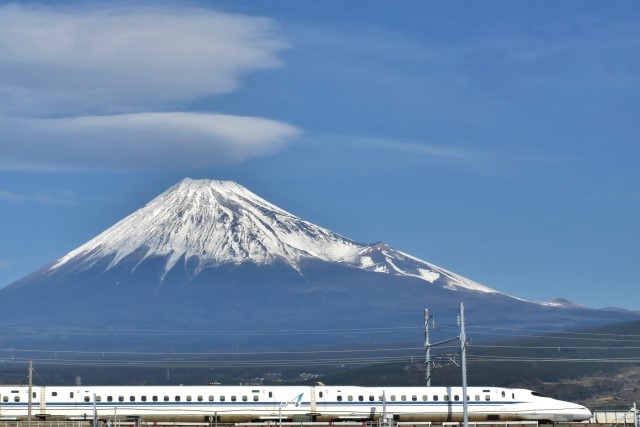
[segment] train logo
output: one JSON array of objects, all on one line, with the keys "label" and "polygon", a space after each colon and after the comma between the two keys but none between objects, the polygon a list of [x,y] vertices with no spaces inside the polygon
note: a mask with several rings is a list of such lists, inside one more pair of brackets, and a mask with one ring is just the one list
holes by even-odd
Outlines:
[{"label": "train logo", "polygon": [[282,402],[281,405],[283,407],[293,406],[298,407],[300,406],[302,399],[304,393],[300,393],[300,394],[291,400],[286,402]]}]

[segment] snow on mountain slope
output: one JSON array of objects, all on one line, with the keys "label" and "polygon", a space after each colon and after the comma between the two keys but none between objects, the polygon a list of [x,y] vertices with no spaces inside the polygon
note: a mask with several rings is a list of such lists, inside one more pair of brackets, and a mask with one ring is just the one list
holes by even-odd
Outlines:
[{"label": "snow on mountain slope", "polygon": [[138,210],[93,239],[57,261],[53,268],[57,268],[80,255],[86,255],[87,262],[115,254],[111,266],[143,247],[145,253],[141,260],[153,256],[169,256],[164,271],[170,270],[183,255],[187,258],[197,257],[202,263],[201,267],[226,263],[239,263],[250,261],[259,264],[271,263],[278,258],[296,267],[298,259],[309,257],[331,260],[357,249],[358,245],[327,230],[304,221],[267,202],[236,183],[219,181],[184,179]]},{"label": "snow on mountain slope", "polygon": [[240,185],[230,181],[196,180],[186,178],[157,197],[142,208],[122,220],[93,239],[56,261],[49,272],[81,260],[74,268],[87,269],[104,259],[111,259],[108,270],[130,256],[136,258],[138,264],[151,257],[166,257],[163,274],[167,273],[179,263],[196,262],[196,274],[206,268],[229,263],[238,264],[246,262],[263,265],[281,261],[300,271],[300,260],[311,259],[341,263],[369,271],[418,278],[432,284],[439,284],[450,289],[462,288],[485,293],[500,293],[494,290],[380,243],[371,245],[360,244],[297,217],[264,200]]},{"label": "snow on mountain slope", "polygon": [[476,291],[488,293],[500,293],[495,290],[468,279],[430,263],[424,261],[405,253],[398,251],[383,243],[377,243],[366,247],[350,258],[346,262],[363,269],[371,271],[416,277],[431,283],[433,283],[439,279],[445,281],[445,287],[450,289],[463,288]]}]

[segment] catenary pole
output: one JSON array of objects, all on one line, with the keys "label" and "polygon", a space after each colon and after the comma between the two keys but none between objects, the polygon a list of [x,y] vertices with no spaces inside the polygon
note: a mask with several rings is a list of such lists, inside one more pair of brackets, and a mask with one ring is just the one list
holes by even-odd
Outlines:
[{"label": "catenary pole", "polygon": [[466,337],[464,315],[464,306],[462,302],[460,304],[460,334],[461,358],[461,363],[462,379],[463,417],[464,427],[468,427],[468,408],[467,385],[466,362]]},{"label": "catenary pole", "polygon": [[29,392],[28,399],[28,403],[27,426],[31,427],[32,413],[32,399],[33,393],[32,395],[33,381],[33,364],[31,360],[29,361],[28,374],[28,394]]},{"label": "catenary pole", "polygon": [[431,363],[430,350],[431,346],[430,341],[429,318],[429,310],[425,308],[424,313],[425,337],[425,378],[427,387],[431,386]]}]

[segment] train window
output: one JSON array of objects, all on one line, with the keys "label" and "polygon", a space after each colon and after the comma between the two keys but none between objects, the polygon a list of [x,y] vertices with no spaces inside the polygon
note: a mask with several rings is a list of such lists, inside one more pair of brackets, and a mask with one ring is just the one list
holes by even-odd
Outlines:
[{"label": "train window", "polygon": [[152,401],[156,402],[158,401],[158,397],[159,396],[155,395],[152,397]]},{"label": "train window", "polygon": [[15,402],[20,402],[20,398],[19,396],[15,396],[14,399]]},{"label": "train window", "polygon": [[113,401],[113,397],[111,396],[107,396],[107,400],[108,402],[112,402]]},{"label": "train window", "polygon": [[231,396],[231,401],[236,401],[237,399],[238,398],[234,395]]},{"label": "train window", "polygon": [[2,400],[4,401],[2,402],[8,402],[8,396],[3,396]]},{"label": "train window", "polygon": [[358,397],[359,402],[360,401],[364,401],[364,396],[360,395]]},{"label": "train window", "polygon": [[175,401],[178,402],[181,400],[181,397],[178,395],[175,396]]},{"label": "train window", "polygon": [[167,402],[170,400],[169,396],[165,395],[163,398],[164,401]]},{"label": "train window", "polygon": [[422,398],[423,401],[428,401],[428,397],[427,395],[423,395]]},{"label": "train window", "polygon": [[376,398],[372,395],[369,396],[369,401],[374,401],[375,399]]},{"label": "train window", "polygon": [[119,396],[118,399],[119,402],[123,402],[124,401],[124,397],[123,396]]},{"label": "train window", "polygon": [[433,401],[438,401],[439,399],[440,398],[436,395],[433,396]]},{"label": "train window", "polygon": [[413,400],[411,401],[417,401],[417,397],[416,395],[412,395],[411,399]]},{"label": "train window", "polygon": [[548,397],[540,393],[533,391],[530,393],[534,396],[539,397]]},{"label": "train window", "polygon": [[401,401],[406,401],[406,395],[401,395]]},{"label": "train window", "polygon": [[147,401],[147,397],[145,396],[141,396],[141,401],[145,402]]},{"label": "train window", "polygon": [[85,396],[84,399],[85,402],[90,402],[90,400],[89,396]]},{"label": "train window", "polygon": [[480,395],[475,395],[474,397],[475,401],[480,401]]},{"label": "train window", "polygon": [[35,400],[36,397],[37,399],[36,392],[32,392],[32,396]]},{"label": "train window", "polygon": [[459,401],[459,399],[460,399],[458,395],[454,395],[454,401]]},{"label": "train window", "polygon": [[512,393],[512,399],[515,399],[515,393]]},{"label": "train window", "polygon": [[190,395],[189,394],[186,398],[187,401],[192,401],[192,396]]},{"label": "train window", "polygon": [[130,400],[131,402],[135,402],[136,399],[135,396],[130,396]]},{"label": "train window", "polygon": [[268,396],[270,398],[274,397],[273,396],[273,392],[269,391]]},{"label": "train window", "polygon": [[259,402],[259,397],[258,395],[254,395],[253,397],[253,401],[257,402],[258,400]]},{"label": "train window", "polygon": [[248,397],[245,395],[242,396],[242,401],[244,402],[248,401]]},{"label": "train window", "polygon": [[202,395],[199,395],[197,398],[198,401],[201,402],[204,400]]},{"label": "train window", "polygon": [[101,396],[96,396],[96,402],[101,402],[102,400]]},{"label": "train window", "polygon": [[70,392],[69,397],[72,398],[74,397],[74,392]]},{"label": "train window", "polygon": [[501,397],[503,397],[504,399],[505,395],[505,391],[502,391],[501,393]]},{"label": "train window", "polygon": [[224,402],[226,399],[227,398],[223,395],[221,395],[219,399],[220,399],[221,402]]},{"label": "train window", "polygon": [[347,400],[349,401],[353,401],[353,397],[352,395],[348,395]]},{"label": "train window", "polygon": [[321,390],[319,393],[319,397],[322,398],[323,398],[323,393]]},{"label": "train window", "polygon": [[444,395],[444,401],[449,401],[449,395]]},{"label": "train window", "polygon": [[340,402],[342,401],[342,396],[340,395],[337,396],[337,401]]},{"label": "train window", "polygon": [[491,399],[489,394],[485,395],[485,401],[490,401]]},{"label": "train window", "polygon": [[52,396],[57,396],[58,393],[55,391],[53,391],[52,394]]},{"label": "train window", "polygon": [[396,397],[395,395],[391,395],[390,398],[391,401],[396,401]]},{"label": "train window", "polygon": [[214,397],[213,395],[209,395],[208,400],[210,401],[214,401]]}]

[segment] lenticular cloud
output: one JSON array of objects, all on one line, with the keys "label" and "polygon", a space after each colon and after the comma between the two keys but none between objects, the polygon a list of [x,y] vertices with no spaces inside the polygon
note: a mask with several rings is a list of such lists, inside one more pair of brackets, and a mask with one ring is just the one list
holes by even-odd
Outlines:
[{"label": "lenticular cloud", "polygon": [[0,86],[0,107],[5,113],[38,114],[102,114],[157,110],[161,106],[171,109],[179,103],[193,98],[229,92],[239,88],[241,77],[248,72],[278,66],[277,53],[287,45],[278,38],[276,25],[271,20],[217,12],[208,9],[126,8],[72,10],[11,5],[0,7]]},{"label": "lenticular cloud", "polygon": [[[32,169],[51,169],[53,164],[58,169],[192,169],[215,165],[239,162],[247,159],[271,154],[289,143],[299,132],[297,128],[282,122],[262,118],[200,113],[137,113],[130,114],[103,116],[89,116],[55,119],[12,119],[9,125],[6,120],[0,120],[0,137],[3,150],[3,158],[0,162],[0,169],[25,169],[26,165],[16,166],[20,160],[27,161]],[[5,132],[9,127],[13,133]]]},{"label": "lenticular cloud", "polygon": [[2,154],[0,169],[11,170],[139,169],[196,168],[242,161],[254,157],[272,154],[290,142],[299,131],[289,124],[264,118],[187,111],[185,105],[196,99],[237,90],[242,86],[242,77],[249,72],[279,66],[278,53],[287,46],[279,37],[277,26],[269,19],[218,12],[210,9],[157,7],[56,7],[9,5],[0,7],[0,146]]}]

